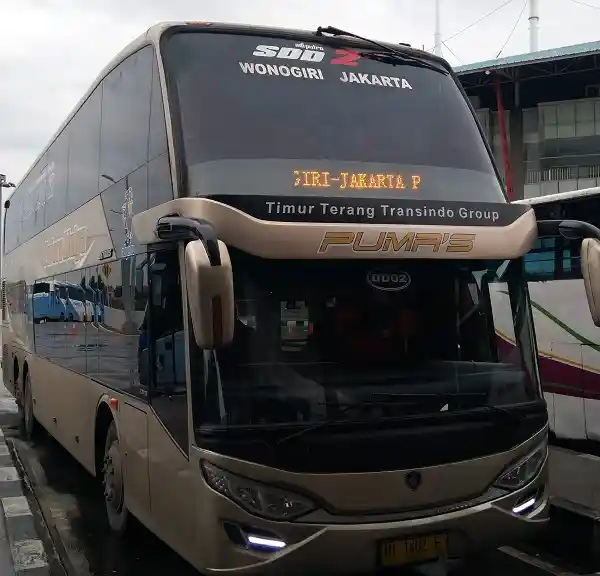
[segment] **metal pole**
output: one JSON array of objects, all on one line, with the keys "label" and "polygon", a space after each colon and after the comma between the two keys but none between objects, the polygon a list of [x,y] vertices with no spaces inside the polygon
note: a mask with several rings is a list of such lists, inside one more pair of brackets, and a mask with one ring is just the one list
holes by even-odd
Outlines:
[{"label": "metal pole", "polygon": [[441,22],[441,0],[435,0],[435,20],[434,43],[434,54],[435,54],[441,57],[442,55],[442,45]]},{"label": "metal pole", "polygon": [[0,322],[4,324],[4,310],[5,296],[4,292],[5,282],[3,267],[3,258],[5,238],[5,226],[6,210],[10,207],[10,202],[8,199],[3,205],[2,200],[2,193],[4,188],[14,188],[15,186],[13,182],[8,182],[5,174],[0,174],[0,204],[4,209],[3,217],[0,220],[0,296],[1,300],[0,305]]},{"label": "metal pole", "polygon": [[[0,295],[1,300],[0,305],[0,322],[2,326],[4,323],[4,308],[5,296],[4,291],[5,286],[4,279],[3,263],[4,243],[4,217],[2,217],[0,225]],[[6,185],[6,177],[4,174],[0,174],[0,206],[2,206],[2,202],[3,190]]]},{"label": "metal pole", "polygon": [[530,10],[529,21],[530,43],[530,52],[537,52],[539,48],[538,49],[539,37],[539,9],[538,0],[529,0],[529,6]]}]

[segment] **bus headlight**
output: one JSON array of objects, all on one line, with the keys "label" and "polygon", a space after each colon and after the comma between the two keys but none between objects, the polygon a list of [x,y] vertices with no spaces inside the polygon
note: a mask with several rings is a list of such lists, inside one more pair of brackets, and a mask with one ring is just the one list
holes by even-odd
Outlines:
[{"label": "bus headlight", "polygon": [[537,475],[546,459],[548,452],[548,445],[545,443],[526,457],[521,460],[507,471],[503,473],[494,485],[498,487],[510,490],[516,490],[521,488],[527,484]]},{"label": "bus headlight", "polygon": [[238,476],[230,472],[221,469],[203,460],[201,466],[205,480],[211,488],[227,497],[252,514],[269,519],[282,521],[295,519],[312,511],[316,508],[315,504],[303,496],[278,488],[272,487],[247,479]]}]

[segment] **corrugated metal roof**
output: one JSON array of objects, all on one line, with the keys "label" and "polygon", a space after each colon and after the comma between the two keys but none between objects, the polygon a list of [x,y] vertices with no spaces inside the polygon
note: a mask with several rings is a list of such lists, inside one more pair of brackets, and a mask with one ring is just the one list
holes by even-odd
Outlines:
[{"label": "corrugated metal roof", "polygon": [[553,60],[559,60],[584,55],[600,53],[600,41],[597,41],[568,46],[533,52],[480,62],[454,67],[455,70],[458,75],[496,69],[512,67]]}]

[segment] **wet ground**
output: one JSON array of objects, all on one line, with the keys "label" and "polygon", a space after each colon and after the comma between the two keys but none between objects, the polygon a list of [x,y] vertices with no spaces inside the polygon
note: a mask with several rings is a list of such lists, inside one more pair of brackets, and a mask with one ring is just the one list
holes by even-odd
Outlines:
[{"label": "wet ground", "polygon": [[[166,546],[141,526],[135,526],[133,531],[123,538],[112,536],[105,519],[101,492],[94,479],[82,468],[53,440],[44,434],[34,443],[23,442],[15,429],[7,428],[5,433],[27,477],[27,481],[39,509],[39,522],[44,523],[57,554],[62,560],[64,570],[55,569],[56,576],[163,576],[167,574],[177,576],[196,576],[199,574]],[[453,572],[459,576],[540,576],[544,574],[567,576],[586,572],[567,567],[558,560],[550,560],[546,553],[529,549],[528,553],[511,549],[490,553],[476,566],[469,568],[455,566]],[[427,570],[430,576],[438,576],[439,570],[432,571]]]},{"label": "wet ground", "polygon": [[179,576],[199,576],[196,572],[177,555],[141,526],[137,526],[123,538],[115,537],[110,531],[104,516],[102,493],[94,479],[51,438],[44,436],[34,444],[21,441],[16,433],[6,432],[22,466],[58,553],[62,560],[68,576],[134,576],[143,575],[147,576],[171,574]]}]

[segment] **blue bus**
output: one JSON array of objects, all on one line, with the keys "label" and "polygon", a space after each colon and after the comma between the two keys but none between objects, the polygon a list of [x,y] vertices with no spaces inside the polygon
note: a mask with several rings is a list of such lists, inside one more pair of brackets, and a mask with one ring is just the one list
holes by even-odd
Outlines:
[{"label": "blue bus", "polygon": [[39,323],[42,321],[59,321],[67,318],[66,311],[65,301],[60,297],[57,283],[53,281],[41,282],[35,284],[33,289],[32,300],[33,314],[35,323]]},{"label": "blue bus", "polygon": [[81,286],[72,282],[62,281],[56,281],[59,297],[64,304],[65,308],[65,314],[64,318],[69,321],[82,322],[85,320],[85,295]]}]

